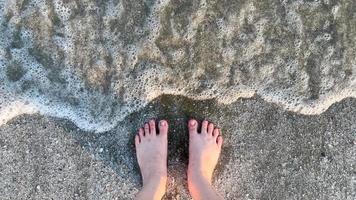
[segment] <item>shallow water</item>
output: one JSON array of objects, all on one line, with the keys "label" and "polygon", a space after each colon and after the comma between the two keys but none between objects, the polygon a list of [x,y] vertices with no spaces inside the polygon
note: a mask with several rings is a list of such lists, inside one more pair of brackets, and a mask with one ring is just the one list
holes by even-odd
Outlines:
[{"label": "shallow water", "polygon": [[[243,97],[259,96],[265,100],[280,105],[283,109],[304,114],[319,114],[325,111],[330,105],[347,97],[356,97],[356,2],[351,0],[306,0],[228,1],[200,0],[164,0],[160,1],[148,0],[113,0],[109,1],[85,0],[0,0],[0,94],[0,125],[20,114],[38,112],[42,114],[69,119],[82,129],[100,132],[110,130],[127,116],[142,108],[157,97],[163,94],[181,95],[194,99],[214,99],[221,104],[229,104]],[[190,105],[176,105],[177,108]]]}]

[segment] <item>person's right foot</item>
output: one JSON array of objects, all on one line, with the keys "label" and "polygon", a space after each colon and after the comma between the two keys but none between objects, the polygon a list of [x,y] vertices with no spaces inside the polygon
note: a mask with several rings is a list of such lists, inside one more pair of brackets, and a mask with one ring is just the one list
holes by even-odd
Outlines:
[{"label": "person's right foot", "polygon": [[199,179],[205,179],[210,185],[211,183],[212,175],[218,160],[221,150],[223,139],[219,129],[215,128],[214,124],[209,122],[205,120],[202,122],[201,133],[198,133],[197,129],[198,127],[198,122],[192,118],[188,123],[189,131],[189,153],[188,176],[188,185],[194,185],[194,181]]}]

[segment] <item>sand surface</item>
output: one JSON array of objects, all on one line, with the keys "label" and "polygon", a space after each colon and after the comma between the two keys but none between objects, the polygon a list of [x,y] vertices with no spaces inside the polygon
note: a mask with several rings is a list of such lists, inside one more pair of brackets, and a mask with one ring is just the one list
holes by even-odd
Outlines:
[{"label": "sand surface", "polygon": [[[258,97],[251,99],[244,99],[227,106],[219,105],[214,101],[194,101],[180,96],[163,96],[155,100],[142,110],[129,116],[112,131],[103,133],[83,132],[70,121],[36,115],[23,115],[0,127],[0,174],[0,197],[4,199],[131,199],[140,187],[140,177],[135,158],[133,142],[134,131],[145,121],[152,117],[168,119],[170,123],[169,142],[169,181],[166,199],[188,199],[185,170],[187,161],[187,119],[192,116],[202,120],[204,116],[215,122],[222,128],[225,141],[223,152],[215,175],[214,186],[227,199],[355,199],[356,124],[356,100],[349,98],[333,105],[322,115],[307,116],[285,111],[275,104],[267,103]],[[191,105],[180,107],[176,105]]]},{"label": "sand surface", "polygon": [[225,139],[224,149],[213,185],[228,199],[356,199],[356,149],[356,0],[55,0],[0,0],[0,199],[131,199],[141,186],[133,145],[133,137],[138,128],[150,118],[167,119],[171,125],[169,141],[169,184],[166,199],[188,199],[185,171],[188,160],[187,120],[192,117],[211,120],[222,128]]},{"label": "sand surface", "polygon": [[74,0],[0,0],[0,80],[3,84],[0,88],[0,125],[21,114],[41,113],[48,116],[71,119],[81,130],[100,132],[108,131],[118,125],[126,116],[141,109],[158,96],[166,94],[185,96],[196,100],[215,99],[221,103],[229,104],[241,98],[246,98],[257,95],[266,101],[279,104],[283,109],[303,114],[321,114],[332,104],[348,97],[356,97],[356,2],[352,0],[287,1],[271,0],[220,0]]}]

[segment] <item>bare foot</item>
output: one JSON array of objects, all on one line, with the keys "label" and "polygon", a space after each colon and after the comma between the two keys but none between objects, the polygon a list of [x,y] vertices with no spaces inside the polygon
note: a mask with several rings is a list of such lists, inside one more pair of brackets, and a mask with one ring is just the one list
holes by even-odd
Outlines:
[{"label": "bare foot", "polygon": [[158,126],[159,134],[157,133],[156,128],[155,121],[150,119],[150,122],[145,124],[144,127],[139,129],[139,133],[135,137],[136,154],[142,177],[143,183],[143,187],[141,191],[137,194],[137,199],[161,199],[164,194],[166,189],[167,173],[167,143],[168,125],[167,121],[163,120],[160,121]]},{"label": "bare foot", "polygon": [[214,190],[211,185],[212,175],[218,160],[220,154],[223,141],[222,137],[219,129],[214,127],[214,124],[209,122],[205,120],[202,122],[201,133],[198,133],[197,128],[198,128],[198,124],[196,120],[193,119],[188,122],[189,132],[189,154],[188,177],[188,184],[189,190],[191,194],[194,199],[222,199]]}]

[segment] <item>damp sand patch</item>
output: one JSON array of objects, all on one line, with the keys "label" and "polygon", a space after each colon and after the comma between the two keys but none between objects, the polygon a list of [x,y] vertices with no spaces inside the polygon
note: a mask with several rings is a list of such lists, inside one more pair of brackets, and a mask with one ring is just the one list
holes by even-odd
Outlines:
[{"label": "damp sand patch", "polygon": [[288,111],[304,114],[315,115],[323,113],[334,103],[349,97],[356,97],[356,57],[356,31],[355,2],[350,0],[305,2],[301,1],[282,2],[273,0],[265,1],[237,1],[233,3],[225,1],[110,1],[100,2],[92,0],[74,1],[13,0],[0,2],[0,80],[2,84],[0,88],[0,124],[3,125],[14,117],[24,113],[30,114],[37,113],[71,120],[80,128],[87,131],[105,132],[115,127],[128,115],[143,108],[160,95],[180,95],[197,100],[214,99],[223,104],[230,104],[242,98],[250,98],[256,95],[271,103],[276,103]]},{"label": "damp sand patch", "polygon": [[283,110],[279,105],[266,102],[260,98],[244,99],[227,106],[218,106],[212,100],[196,101],[180,96],[165,95],[156,99],[139,111],[128,116],[113,130],[101,133],[81,131],[72,121],[36,115],[26,115],[19,117],[0,127],[1,168],[4,175],[0,182],[2,189],[0,195],[11,199],[24,197],[41,198],[60,198],[67,197],[112,199],[113,197],[132,198],[141,186],[139,172],[135,158],[133,139],[138,128],[150,118],[167,118],[170,124],[169,137],[169,181],[166,199],[189,199],[187,192],[185,171],[187,166],[188,156],[187,152],[188,144],[187,120],[192,116],[200,120],[204,118],[216,122],[221,129],[225,139],[222,155],[214,179],[214,186],[228,199],[249,199],[253,198],[290,199],[302,196],[313,199],[321,199],[329,197],[336,199],[352,199],[355,195],[352,188],[354,179],[353,170],[356,154],[355,144],[356,104],[355,99],[349,98],[333,105],[321,115],[302,115]]}]

